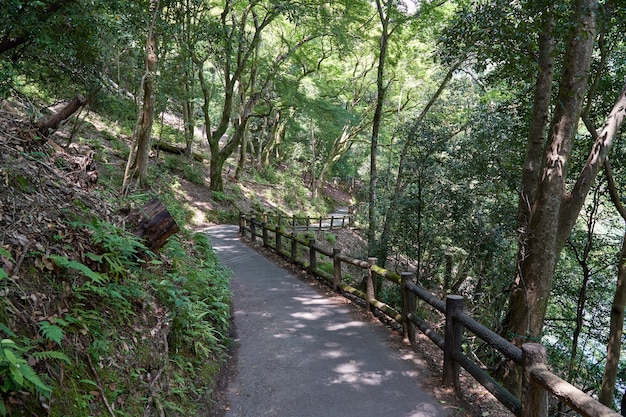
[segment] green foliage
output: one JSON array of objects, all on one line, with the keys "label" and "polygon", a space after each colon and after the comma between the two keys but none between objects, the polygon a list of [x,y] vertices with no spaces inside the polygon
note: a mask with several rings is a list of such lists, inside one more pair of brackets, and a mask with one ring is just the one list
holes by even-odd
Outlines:
[{"label": "green foliage", "polygon": [[317,269],[326,274],[332,276],[334,272],[334,266],[333,262],[318,262],[317,265]]},{"label": "green foliage", "polygon": [[174,272],[167,274],[165,278],[153,284],[162,301],[171,309],[172,321],[172,327],[171,344],[179,348],[192,346],[195,354],[203,358],[208,358],[224,349],[223,342],[227,338],[230,316],[230,292],[228,284],[229,272],[220,266],[205,234],[193,234],[194,262],[184,262],[184,258],[176,256],[182,249],[178,243],[172,242],[168,243],[167,248],[169,253],[179,259]]},{"label": "green foliage", "polygon": [[65,336],[65,333],[62,328],[56,325],[52,324],[48,321],[40,321],[39,324],[40,331],[43,337],[50,341],[54,342],[60,345]]},{"label": "green foliage", "polygon": [[166,155],[164,159],[166,168],[172,173],[176,175],[179,175],[183,178],[194,184],[201,185],[205,185],[206,176],[203,164],[194,161],[182,156],[172,155]]},{"label": "green foliage", "polygon": [[222,191],[212,191],[212,197],[215,201],[220,202],[230,202],[234,201],[234,196],[228,194]]},{"label": "green foliage", "polygon": [[337,241],[337,236],[329,232],[325,232],[325,237],[327,241],[330,245],[335,245]]},{"label": "green foliage", "polygon": [[[6,395],[23,389],[46,396],[50,395],[52,388],[44,383],[39,376],[28,363],[26,359],[23,355],[28,349],[17,345],[12,339],[2,339],[0,342],[0,380],[2,380],[2,385],[0,385],[0,392]],[[0,415],[7,415],[7,407],[3,400],[0,404]]]},{"label": "green foliage", "polygon": [[72,269],[80,273],[84,276],[91,279],[94,282],[98,284],[104,284],[108,279],[107,275],[103,275],[94,271],[85,265],[77,261],[69,260],[65,257],[57,255],[50,255],[49,258],[57,265],[63,268]]},{"label": "green foliage", "polygon": [[[91,238],[92,242],[101,247],[104,253],[98,254],[90,253],[86,254],[90,259],[104,265],[109,274],[116,280],[125,277],[129,271],[138,267],[141,260],[139,255],[144,254],[151,255],[147,248],[141,239],[135,235],[119,227],[107,222],[95,218],[89,223],[74,223],[74,227],[83,227],[87,229],[91,232]],[[78,267],[82,269],[81,272],[89,274],[87,276],[95,282],[103,283],[97,279],[99,274],[92,274],[84,268]],[[73,265],[74,269],[78,266]]]}]

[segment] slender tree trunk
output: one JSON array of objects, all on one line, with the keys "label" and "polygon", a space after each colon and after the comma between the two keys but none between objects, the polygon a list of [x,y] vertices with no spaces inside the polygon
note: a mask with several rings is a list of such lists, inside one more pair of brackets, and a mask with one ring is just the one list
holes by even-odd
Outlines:
[{"label": "slender tree trunk", "polygon": [[377,73],[377,92],[376,105],[373,118],[370,148],[370,180],[368,198],[368,256],[376,256],[376,233],[378,225],[377,211],[376,207],[377,199],[377,188],[378,176],[377,167],[378,145],[379,136],[382,119],[383,106],[387,88],[384,84],[384,78],[385,64],[390,33],[389,32],[389,13],[385,11],[385,6],[381,0],[377,0],[376,3],[378,12],[382,27],[382,31],[380,37],[380,46]]},{"label": "slender tree trunk", "polygon": [[[599,401],[603,404],[612,408],[614,404],[614,394],[621,352],[626,299],[626,227],[625,230],[618,265],[616,286],[611,310],[609,330],[609,338],[607,346],[607,359],[602,381],[601,390],[599,394]],[[608,158],[605,164],[605,172],[607,179],[610,197],[614,205],[624,221],[626,222],[626,209],[622,203],[620,197],[612,172]]]},{"label": "slender tree trunk", "polygon": [[239,149],[240,149],[239,155],[238,162],[235,174],[235,180],[239,180],[245,168],[247,156],[248,151],[249,133],[248,129],[246,129],[243,136]]},{"label": "slender tree trunk", "polygon": [[622,243],[617,274],[617,281],[611,311],[609,333],[609,338],[607,346],[607,360],[603,376],[601,390],[599,396],[599,401],[603,404],[612,408],[614,405],[614,394],[621,352],[621,341],[623,333],[624,319],[624,307],[626,303],[626,231]]},{"label": "slender tree trunk", "polygon": [[184,127],[184,133],[186,145],[185,150],[185,156],[191,157],[193,153],[194,129],[194,109],[193,102],[186,98],[182,104],[183,119]]},{"label": "slender tree trunk", "polygon": [[154,13],[148,33],[146,48],[146,70],[144,86],[143,103],[143,108],[141,114],[141,119],[136,137],[137,149],[136,158],[133,166],[136,170],[136,174],[139,181],[140,186],[145,188],[147,185],[147,174],[148,170],[149,154],[151,146],[151,133],[154,116],[156,85],[156,75],[158,59],[157,52],[157,45],[155,29],[155,22],[159,12],[159,1],[157,0],[151,3]]},{"label": "slender tree trunk", "polygon": [[[385,220],[379,246],[380,256],[379,261],[379,265],[384,268],[386,264],[387,257],[389,252],[389,243],[392,226],[395,220],[398,209],[400,198],[404,191],[405,183],[404,172],[408,150],[414,143],[410,139],[405,142],[401,152],[395,186],[388,209],[385,216]],[[461,64],[460,60],[450,68],[437,90],[430,99],[420,114],[415,121],[415,130],[421,122],[444,90],[447,84]]]}]

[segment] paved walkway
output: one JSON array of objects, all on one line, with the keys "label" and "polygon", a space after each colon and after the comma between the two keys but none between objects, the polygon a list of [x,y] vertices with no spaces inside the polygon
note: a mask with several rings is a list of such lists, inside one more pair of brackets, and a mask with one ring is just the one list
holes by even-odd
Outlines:
[{"label": "paved walkway", "polygon": [[453,415],[431,395],[420,388],[421,376],[429,371],[424,367],[420,368],[419,362],[409,348],[399,348],[398,342],[391,343],[391,333],[382,326],[361,321],[351,305],[332,297],[326,297],[316,288],[300,280],[240,242],[236,226],[223,225],[209,228],[207,232],[222,262],[235,273],[230,286],[233,292],[234,318],[238,347],[237,372],[227,388],[227,399],[230,405],[225,417],[251,417],[264,416],[287,417],[360,417],[377,416],[400,417],[435,417]]}]

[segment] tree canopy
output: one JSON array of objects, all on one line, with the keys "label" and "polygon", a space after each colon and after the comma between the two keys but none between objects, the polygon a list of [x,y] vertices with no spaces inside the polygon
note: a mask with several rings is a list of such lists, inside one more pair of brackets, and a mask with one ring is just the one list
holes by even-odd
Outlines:
[{"label": "tree canopy", "polygon": [[[621,348],[606,351],[608,339],[622,340],[624,299],[619,297],[623,258],[618,248],[625,233],[618,202],[626,184],[623,135],[626,13],[624,2],[585,0],[570,2],[527,1],[293,0],[163,0],[159,1],[9,0],[0,4],[0,97],[36,87],[44,95],[57,99],[82,94],[93,97],[89,104],[136,126],[137,153],[129,155],[128,177],[135,171],[149,189],[149,153],[157,127],[145,117],[169,114],[181,120],[180,141],[188,158],[197,150],[204,150],[213,193],[222,193],[246,171],[266,175],[280,169],[305,180],[314,199],[327,180],[354,185],[355,206],[368,241],[370,255],[416,270],[418,280],[440,294],[464,293],[483,322],[517,344],[538,340],[548,345],[553,362],[574,382],[600,394],[604,404],[613,405],[617,381],[625,381]],[[514,367],[493,356],[483,358],[515,392],[519,377]],[[609,321],[609,310],[622,313]]]}]

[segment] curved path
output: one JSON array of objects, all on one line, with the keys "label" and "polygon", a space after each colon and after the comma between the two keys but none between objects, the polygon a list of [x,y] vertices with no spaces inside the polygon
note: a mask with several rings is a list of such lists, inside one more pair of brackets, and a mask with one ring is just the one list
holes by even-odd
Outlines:
[{"label": "curved path", "polygon": [[421,376],[428,372],[425,365],[421,365],[409,348],[400,347],[396,335],[393,344],[391,333],[382,326],[360,320],[353,306],[335,297],[327,297],[318,289],[300,280],[239,241],[236,226],[223,225],[212,227],[206,230],[218,255],[224,264],[234,271],[232,282],[234,320],[238,346],[237,370],[227,389],[227,417],[279,416],[284,417],[348,417],[352,416],[433,417],[453,415],[451,411],[446,409],[431,395],[420,389]]}]

